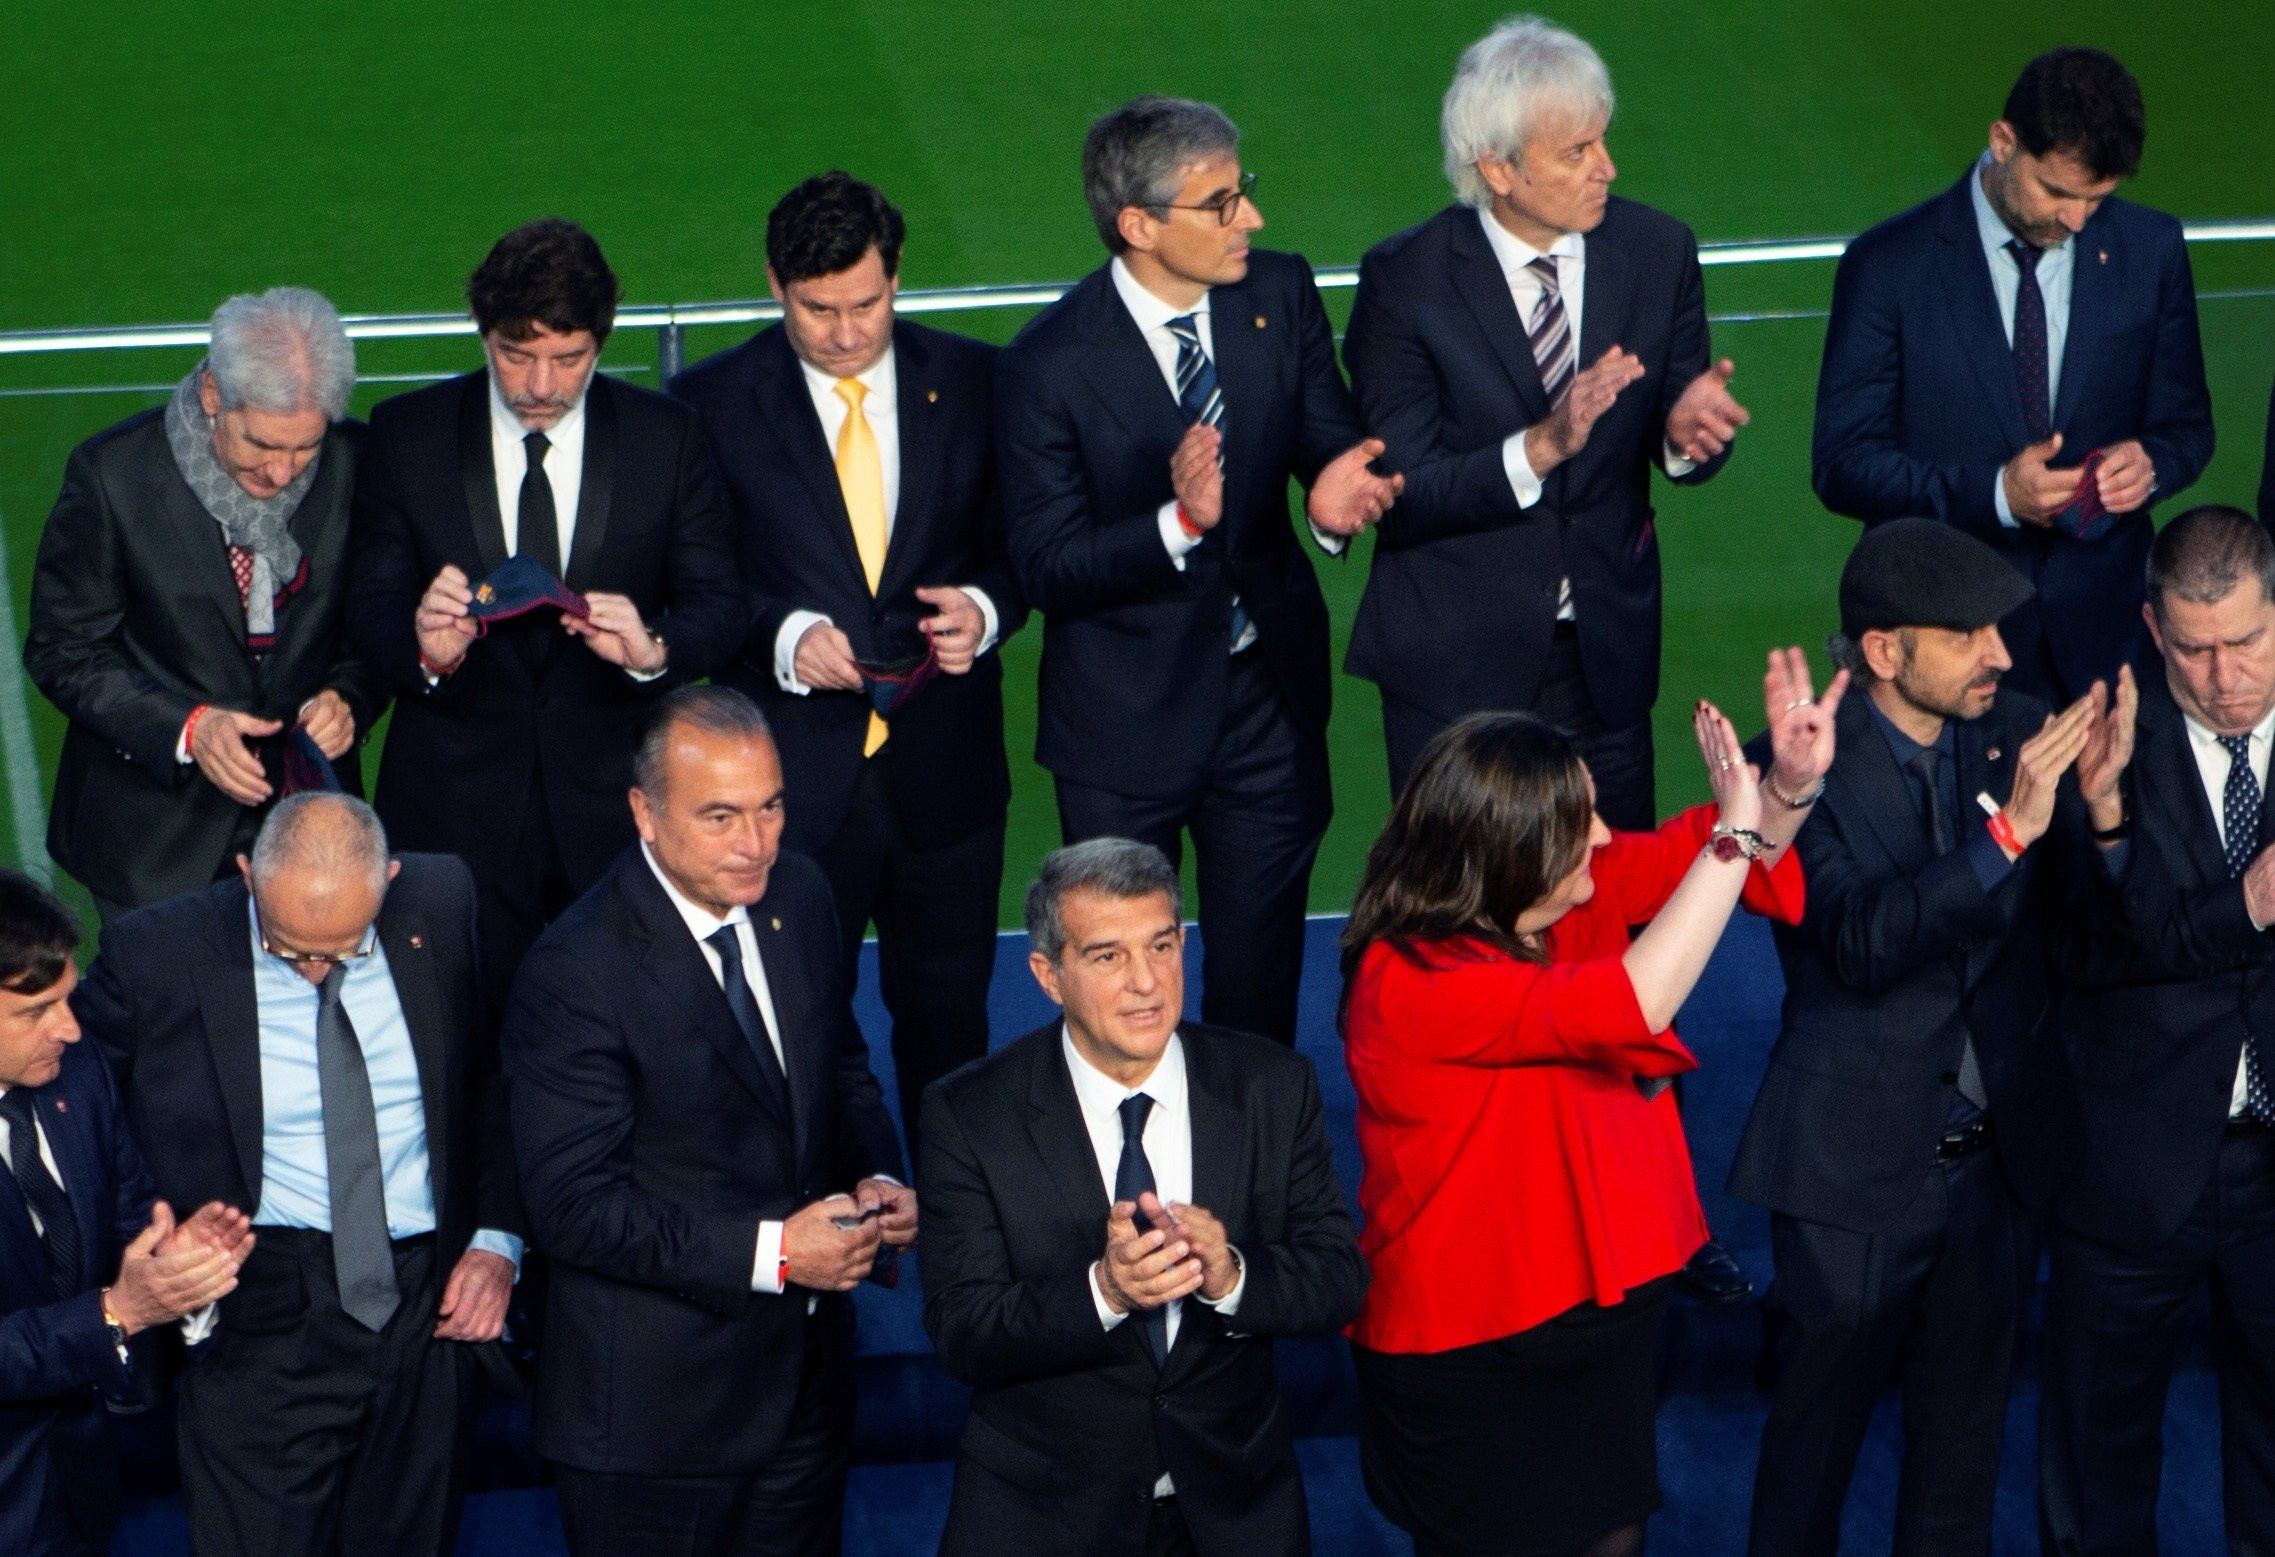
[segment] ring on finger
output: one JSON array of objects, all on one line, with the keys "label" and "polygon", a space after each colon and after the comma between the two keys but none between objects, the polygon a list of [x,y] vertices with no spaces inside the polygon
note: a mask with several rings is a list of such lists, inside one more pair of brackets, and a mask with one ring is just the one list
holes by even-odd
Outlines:
[{"label": "ring on finger", "polygon": [[1813,705],[1813,700],[1808,698],[1797,698],[1785,705],[1785,711],[1792,711]]}]

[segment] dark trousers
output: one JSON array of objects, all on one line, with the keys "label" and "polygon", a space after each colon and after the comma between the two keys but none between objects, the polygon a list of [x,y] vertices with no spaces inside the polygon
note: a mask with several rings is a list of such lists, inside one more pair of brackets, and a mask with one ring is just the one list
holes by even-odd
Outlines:
[{"label": "dark trousers", "polygon": [[833,836],[812,852],[831,884],[850,967],[871,922],[877,927],[881,995],[892,1020],[891,1041],[904,1131],[915,1163],[920,1099],[929,1083],[988,1051],[987,995],[995,960],[1005,834],[1002,820],[944,848],[919,849],[910,842],[897,817],[888,792],[886,764],[894,759],[890,744],[861,766],[847,814]]},{"label": "dark trousers", "polygon": [[215,1336],[188,1355],[178,1382],[179,1460],[194,1549],[202,1557],[414,1557],[451,1550],[462,1492],[460,1454],[478,1397],[472,1347],[432,1337],[442,1284],[432,1237],[397,1242],[394,1253],[401,1304],[384,1330],[374,1334],[340,1310],[328,1235],[264,1226]]},{"label": "dark trousers", "polygon": [[[1595,782],[1598,812],[1612,829],[1647,832],[1657,827],[1653,744],[1650,720],[1619,726],[1608,725],[1597,715],[1581,663],[1576,632],[1571,623],[1559,623],[1551,641],[1550,661],[1537,704],[1530,712],[1566,731],[1575,740]],[[1451,722],[1386,694],[1383,699],[1385,742],[1393,799],[1401,792],[1425,745]]]},{"label": "dark trousers", "polygon": [[605,1473],[552,1464],[564,1530],[572,1557],[833,1557],[841,1548],[844,1497],[852,1434],[855,1392],[849,1306],[842,1320],[811,1324],[798,1395],[783,1442],[764,1464],[743,1475],[662,1478]]},{"label": "dark trousers", "polygon": [[1324,739],[1299,730],[1290,717],[1267,659],[1253,649],[1234,658],[1224,720],[1210,761],[1197,790],[1167,799],[1131,797],[1059,779],[1056,790],[1065,843],[1112,835],[1153,844],[1178,864],[1184,830],[1193,834],[1204,958],[1202,1020],[1294,1045],[1310,875],[1332,808]]},{"label": "dark trousers", "polygon": [[1842,1509],[1862,1440],[1882,1386],[1901,1370],[1904,1436],[1892,1551],[1926,1557],[1989,1554],[2000,1447],[2017,1331],[2036,1266],[2036,1242],[2025,1210],[2014,1197],[1993,1148],[1930,1169],[1911,1205],[1888,1226],[1864,1233],[1773,1214],[1771,1226],[1776,1278],[1767,1297],[1777,1324],[1777,1385],[1762,1440],[1753,1500],[1749,1552],[1755,1557],[1836,1553]]},{"label": "dark trousers", "polygon": [[2040,1467],[2041,1545],[2048,1557],[2155,1553],[2155,1510],[2161,1475],[2165,1399],[2185,1315],[2197,1290],[2209,1281],[2219,1387],[2227,1550],[2248,1557],[2275,1554],[2275,1132],[2251,1127],[2229,1135],[2199,1202],[2170,1240],[2147,1255],[2120,1250],[2063,1228],[2054,1233],[2047,1303]]},{"label": "dark trousers", "polygon": [[502,869],[477,873],[477,928],[483,980],[491,996],[493,1010],[503,1012],[518,964],[547,926],[576,899],[580,891],[567,876],[541,778],[533,771],[531,791],[523,810],[522,824],[509,863]]},{"label": "dark trousers", "polygon": [[1146,1557],[1197,1557],[1198,1547],[1191,1534],[1176,1497],[1155,1500],[1149,1520],[1144,1551]]}]

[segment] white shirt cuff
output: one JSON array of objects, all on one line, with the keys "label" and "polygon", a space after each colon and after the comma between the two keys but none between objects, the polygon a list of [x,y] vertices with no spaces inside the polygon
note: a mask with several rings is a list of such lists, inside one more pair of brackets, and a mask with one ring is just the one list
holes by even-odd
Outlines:
[{"label": "white shirt cuff", "polygon": [[1997,518],[2002,526],[2011,529],[2021,529],[2020,521],[2013,514],[2004,487],[2003,466],[1994,476],[1994,507]]},{"label": "white shirt cuff", "polygon": [[645,683],[658,679],[665,674],[669,664],[650,671],[641,671],[632,669],[628,666],[624,667],[625,672],[634,682]]},{"label": "white shirt cuff", "polygon": [[784,1237],[784,1222],[777,1220],[762,1220],[759,1225],[751,1286],[753,1291],[777,1295],[786,1289],[781,1270],[781,1260]]},{"label": "white shirt cuff", "polygon": [[975,586],[957,586],[975,605],[983,616],[983,630],[975,655],[983,655],[993,648],[998,641],[1000,621],[996,607],[986,592]]},{"label": "white shirt cuff", "polygon": [[186,718],[181,731],[178,735],[175,750],[175,759],[178,764],[187,765],[193,762],[188,743],[189,722]]},{"label": "white shirt cuff", "polygon": [[1306,521],[1313,539],[1322,551],[1332,556],[1340,556],[1349,545],[1350,538],[1335,534],[1320,527],[1307,513]]},{"label": "white shirt cuff", "polygon": [[1100,1284],[1098,1263],[1094,1260],[1088,1270],[1089,1284],[1097,1314],[1104,1329],[1111,1331],[1124,1321],[1129,1315],[1125,1312],[1117,1312],[1110,1307],[1105,1298]]},{"label": "white shirt cuff", "polygon": [[1503,443],[1503,465],[1513,493],[1520,508],[1530,508],[1540,501],[1543,490],[1542,478],[1534,472],[1524,447],[1524,430],[1506,437]]},{"label": "white shirt cuff", "polygon": [[774,671],[778,686],[784,691],[802,696],[810,694],[812,688],[800,681],[796,673],[795,662],[797,646],[807,630],[816,625],[834,625],[826,615],[809,610],[795,610],[788,614],[778,632],[774,652]]},{"label": "white shirt cuff", "polygon": [[515,1235],[495,1229],[478,1229],[469,1241],[468,1252],[486,1252],[509,1260],[514,1267],[516,1284],[519,1280],[523,1263],[524,1241]]},{"label": "white shirt cuff", "polygon": [[1699,462],[1682,455],[1668,439],[1663,444],[1662,466],[1666,475],[1672,478],[1679,478],[1690,473],[1697,468]]},{"label": "white shirt cuff", "polygon": [[207,1340],[218,1328],[218,1302],[208,1305],[184,1317],[180,1322],[184,1344],[193,1347]]},{"label": "white shirt cuff", "polygon": [[1157,523],[1166,549],[1171,559],[1181,573],[1185,568],[1185,556],[1199,545],[1201,537],[1191,535],[1179,521],[1179,503],[1173,499],[1161,506],[1157,514]]},{"label": "white shirt cuff", "polygon": [[1222,1299],[1212,1300],[1197,1291],[1194,1295],[1200,1302],[1214,1310],[1222,1318],[1229,1319],[1235,1315],[1245,1290],[1246,1271],[1245,1260],[1234,1246],[1231,1251],[1235,1260],[1238,1272],[1234,1285]]}]

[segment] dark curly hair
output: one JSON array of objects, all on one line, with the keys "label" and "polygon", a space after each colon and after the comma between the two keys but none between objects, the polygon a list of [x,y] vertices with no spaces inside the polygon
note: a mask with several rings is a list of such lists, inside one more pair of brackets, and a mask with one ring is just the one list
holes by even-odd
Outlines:
[{"label": "dark curly hair", "polygon": [[837,169],[802,181],[781,198],[769,214],[766,232],[766,260],[777,281],[785,285],[841,272],[860,262],[872,246],[878,251],[887,278],[896,276],[906,229],[902,214],[874,187]]},{"label": "dark curly hair", "polygon": [[2137,79],[2113,56],[2093,48],[2069,47],[2049,51],[2027,63],[2011,90],[2002,115],[2026,151],[2038,158],[2057,150],[2074,154],[2098,179],[2131,178],[2138,170],[2145,140],[2145,109]]},{"label": "dark curly hair", "polygon": [[589,330],[599,344],[609,336],[622,291],[597,242],[579,224],[560,218],[543,218],[523,225],[499,239],[468,280],[467,295],[477,325],[485,334],[494,331],[509,341],[526,341],[541,327],[561,334]]}]

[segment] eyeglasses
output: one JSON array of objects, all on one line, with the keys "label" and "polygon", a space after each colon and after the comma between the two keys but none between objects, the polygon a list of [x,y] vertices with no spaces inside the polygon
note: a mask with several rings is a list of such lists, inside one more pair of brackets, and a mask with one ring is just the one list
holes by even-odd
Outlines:
[{"label": "eyeglasses", "polygon": [[256,901],[252,908],[259,946],[264,953],[297,966],[340,968],[372,957],[378,951],[375,926],[367,942],[361,949],[343,954],[315,953],[300,951],[275,944],[268,937]]},{"label": "eyeglasses", "polygon": [[1258,175],[1252,171],[1244,171],[1236,188],[1225,192],[1212,201],[1195,204],[1165,203],[1157,209],[1172,210],[1190,210],[1213,214],[1219,226],[1232,225],[1243,201],[1252,201],[1252,192]]}]

